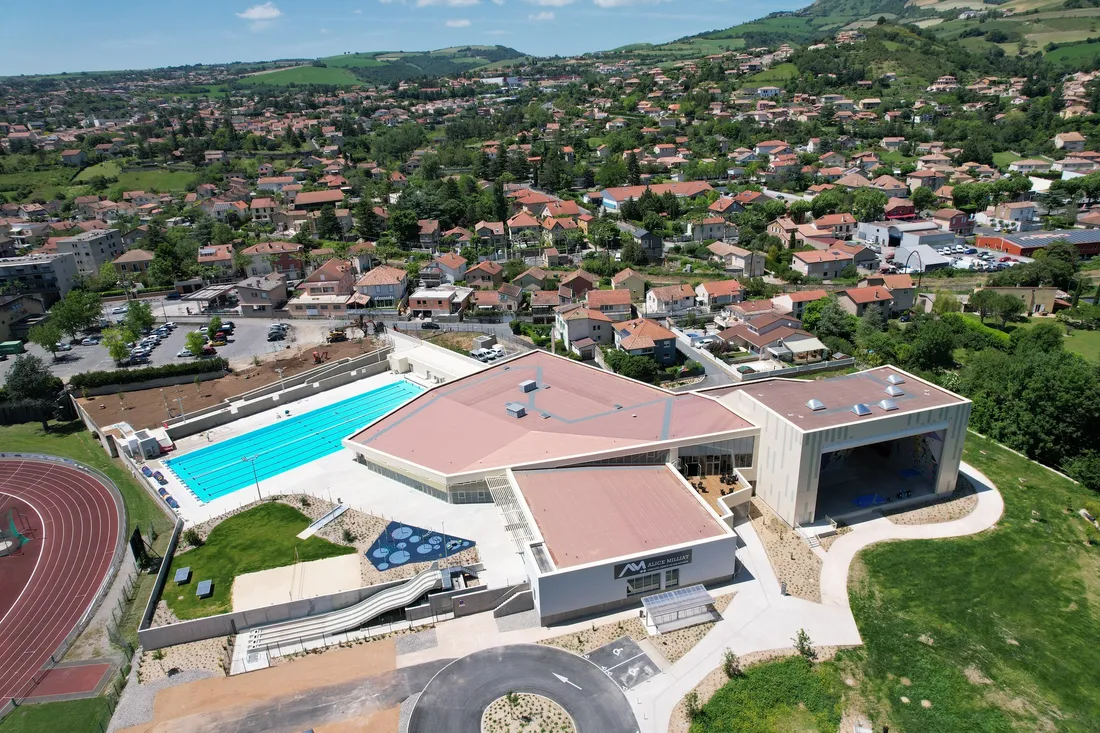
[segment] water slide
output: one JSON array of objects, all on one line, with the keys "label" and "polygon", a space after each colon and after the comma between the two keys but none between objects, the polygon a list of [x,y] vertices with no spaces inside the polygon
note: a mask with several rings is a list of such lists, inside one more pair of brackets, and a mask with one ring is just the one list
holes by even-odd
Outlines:
[{"label": "water slide", "polygon": [[442,575],[436,562],[431,567],[401,584],[375,594],[357,604],[341,610],[255,628],[248,631],[248,652],[267,650],[278,645],[303,643],[357,629],[386,612],[406,607],[427,592],[442,587]]}]

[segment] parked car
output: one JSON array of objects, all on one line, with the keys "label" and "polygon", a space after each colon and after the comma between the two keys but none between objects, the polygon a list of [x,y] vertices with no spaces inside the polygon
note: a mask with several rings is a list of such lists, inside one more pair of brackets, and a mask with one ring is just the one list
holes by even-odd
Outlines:
[{"label": "parked car", "polygon": [[977,253],[977,249],[972,247],[965,249],[965,254],[972,255],[976,254]]},{"label": "parked car", "polygon": [[484,349],[476,349],[469,352],[469,355],[474,358],[481,362],[485,362],[489,361],[489,354],[488,350]]},{"label": "parked car", "polygon": [[275,331],[270,331],[268,334],[267,339],[269,342],[285,340],[286,336],[283,332],[277,330]]},{"label": "parked car", "polygon": [[235,330],[235,326],[234,322],[229,320],[222,321],[222,329],[231,332]]},{"label": "parked car", "polygon": [[178,300],[182,297],[180,293],[175,291],[173,291],[166,294],[165,297],[166,300]]},{"label": "parked car", "polygon": [[55,344],[55,351],[71,351],[72,347],[69,343],[59,342]]},{"label": "parked car", "polygon": [[125,314],[128,310],[128,306],[117,306],[111,309],[111,314]]},{"label": "parked car", "polygon": [[179,358],[193,357],[195,355],[189,350],[185,348],[176,353],[176,357]]},{"label": "parked car", "polygon": [[82,340],[81,343],[82,346],[91,346],[99,344],[99,339],[94,337],[87,337]]},{"label": "parked car", "polygon": [[420,324],[421,330],[441,330],[440,324],[430,321],[426,321]]},{"label": "parked car", "polygon": [[211,356],[216,354],[216,349],[210,344],[208,344],[203,347],[201,354],[203,356]]},{"label": "parked car", "polygon": [[166,322],[163,327],[173,331],[177,328],[177,324],[174,322]]}]

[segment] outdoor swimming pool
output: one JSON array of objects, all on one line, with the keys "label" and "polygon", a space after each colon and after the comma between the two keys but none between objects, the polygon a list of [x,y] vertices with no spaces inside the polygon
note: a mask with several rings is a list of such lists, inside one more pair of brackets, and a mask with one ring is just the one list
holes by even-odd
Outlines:
[{"label": "outdoor swimming pool", "polygon": [[282,418],[271,425],[165,461],[167,467],[178,476],[198,499],[207,502],[336,452],[341,448],[340,440],[421,393],[422,389],[413,383],[403,380],[330,405],[297,415]]}]

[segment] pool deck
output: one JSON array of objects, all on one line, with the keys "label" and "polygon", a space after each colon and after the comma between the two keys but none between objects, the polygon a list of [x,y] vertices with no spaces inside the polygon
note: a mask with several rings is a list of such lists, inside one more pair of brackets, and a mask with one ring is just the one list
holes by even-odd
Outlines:
[{"label": "pool deck", "polygon": [[[476,543],[486,569],[480,580],[492,587],[523,582],[527,576],[494,504],[455,505],[446,503],[374,473],[355,462],[352,451],[342,448],[338,452],[261,481],[258,490],[263,497],[296,493],[306,493],[344,504],[366,513],[465,538]],[[386,372],[250,416],[202,434],[187,437],[177,442],[177,450],[167,457],[175,457],[274,423],[276,413],[290,408],[292,415],[315,410],[398,381],[406,377]],[[162,470],[170,483],[165,487],[180,504],[179,514],[189,526],[220,516],[257,500],[256,486],[246,487],[203,504],[158,460],[147,464],[154,470]],[[457,366],[473,371],[483,368],[480,364],[433,346],[429,355],[437,360],[463,360]],[[408,338],[409,344],[398,342],[398,351],[426,347]],[[409,380],[423,387],[430,386],[416,377]]]}]

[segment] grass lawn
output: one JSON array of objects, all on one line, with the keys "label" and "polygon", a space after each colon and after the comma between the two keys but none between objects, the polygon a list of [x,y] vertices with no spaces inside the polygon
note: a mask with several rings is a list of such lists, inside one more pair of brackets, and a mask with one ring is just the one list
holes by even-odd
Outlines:
[{"label": "grass lawn", "polygon": [[442,347],[451,350],[464,356],[468,356],[470,352],[474,347],[473,343],[476,338],[487,335],[479,332],[447,332],[434,336],[428,337],[425,340]]},{"label": "grass lawn", "polygon": [[[1005,514],[994,529],[971,537],[946,540],[884,543],[860,554],[851,580],[852,606],[865,646],[842,654],[843,660],[858,665],[862,696],[888,717],[892,729],[929,733],[1037,731],[1096,732],[1100,705],[1100,668],[1094,654],[1100,643],[1100,547],[1084,545],[1087,524],[1073,512],[1097,495],[972,433],[967,439],[963,458],[995,482],[1006,500]],[[919,700],[930,700],[930,708],[921,707]]]},{"label": "grass lawn", "polygon": [[[0,174],[0,199],[6,194],[8,199],[20,202],[38,198],[45,200],[52,200],[58,196],[56,195],[71,183],[74,173],[74,168],[57,168],[43,171],[28,171]],[[22,191],[28,195],[21,197],[15,196]]]},{"label": "grass lawn", "polygon": [[[169,582],[162,597],[180,619],[198,618],[230,611],[233,578],[241,574],[290,565],[298,559],[308,561],[355,553],[354,547],[338,545],[315,536],[303,541],[295,536],[311,523],[304,514],[285,504],[269,502],[227,519],[212,529],[205,545],[174,556],[171,573],[177,567],[191,567],[192,583],[179,587]],[[198,599],[195,594],[196,582],[207,579],[214,580],[214,593],[209,599]]]},{"label": "grass lawn", "polygon": [[[1066,336],[1063,343],[1066,350],[1079,354],[1094,363],[1100,362],[1100,331],[1075,330],[1070,334]],[[1060,323],[1049,318],[1041,318],[1031,317],[1024,321],[1011,322],[1002,330],[992,317],[985,322],[986,329],[1002,333],[1010,334],[1015,330],[1021,328],[1029,328],[1040,323],[1054,323],[1060,326],[1065,334],[1064,328]],[[979,316],[975,313],[963,313],[964,317],[979,322]]]},{"label": "grass lawn", "polygon": [[353,74],[345,68],[304,66],[248,76],[240,79],[239,83],[246,86],[265,85],[288,85],[292,84],[305,85],[315,84],[320,85],[345,86],[364,83]]},{"label": "grass lawn", "polygon": [[74,180],[75,183],[84,183],[90,181],[96,177],[102,177],[106,179],[117,179],[122,171],[119,164],[113,161],[105,161],[84,169],[78,174]]},{"label": "grass lawn", "polygon": [[66,731],[72,733],[100,733],[106,729],[110,719],[110,712],[106,698],[101,697],[70,701],[38,704],[25,704],[15,709],[0,722],[0,733],[54,733],[58,731]]},{"label": "grass lawn", "polygon": [[691,726],[691,733],[835,733],[841,721],[843,684],[836,666],[830,662],[812,666],[800,656],[749,667],[743,677],[732,679],[709,700]]},{"label": "grass lawn", "polygon": [[190,171],[150,170],[142,171],[121,172],[118,177],[118,183],[125,191],[140,190],[162,193],[183,191],[193,182],[197,179],[197,174]]},{"label": "grass lawn", "polygon": [[753,75],[746,80],[749,83],[774,82],[781,82],[798,76],[798,69],[796,65],[792,63],[782,63]]},{"label": "grass lawn", "polygon": [[994,155],[992,156],[994,165],[998,167],[1004,167],[1018,160],[1022,160],[1022,157],[1014,153],[1007,151],[1003,151],[992,154]]}]

